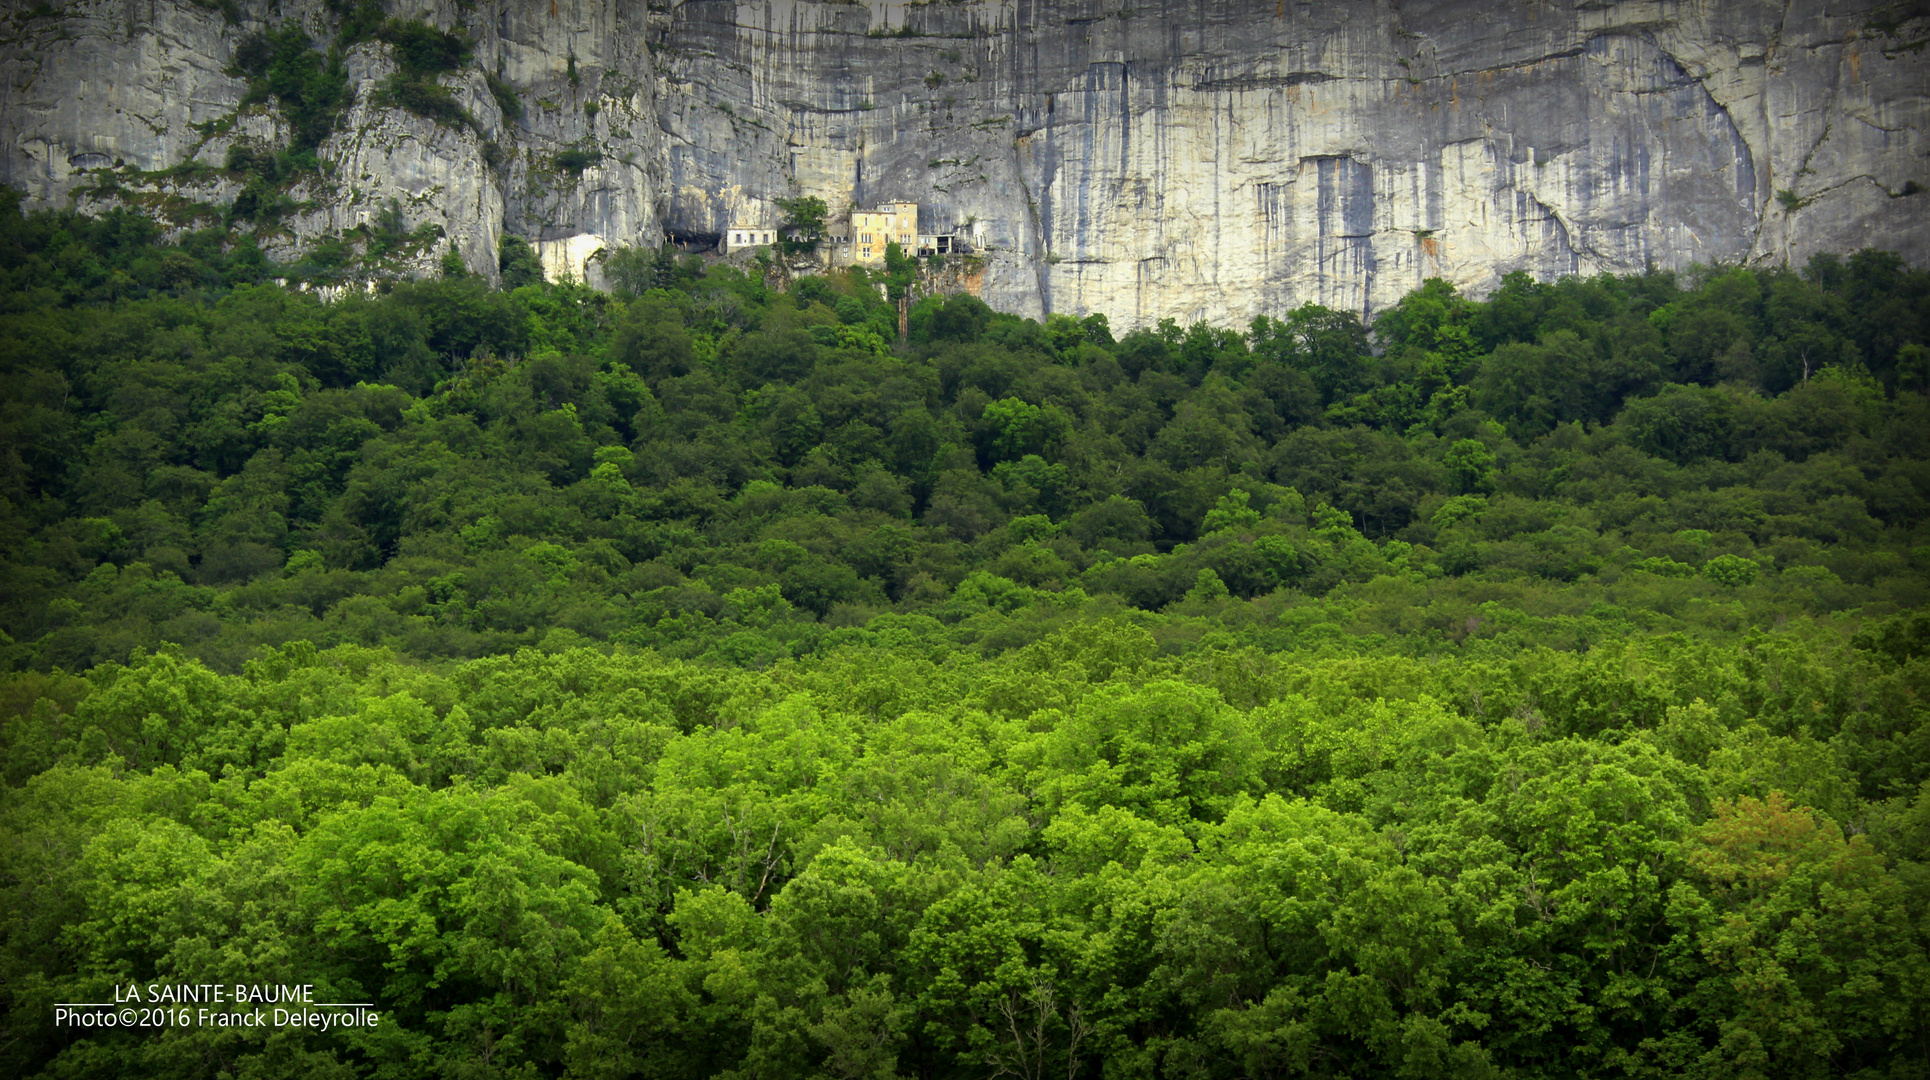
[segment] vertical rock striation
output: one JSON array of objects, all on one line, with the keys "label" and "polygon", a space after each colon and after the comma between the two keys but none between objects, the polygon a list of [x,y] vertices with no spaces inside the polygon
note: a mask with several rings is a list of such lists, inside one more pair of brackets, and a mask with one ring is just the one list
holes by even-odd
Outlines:
[{"label": "vertical rock striation", "polygon": [[[372,103],[393,62],[381,42],[357,44],[348,61],[357,105],[321,154],[335,170],[288,231],[288,246],[355,226],[399,199],[411,224],[437,222],[473,268],[489,269],[501,229],[532,238],[554,272],[586,273],[586,257],[609,245],[717,237],[732,222],[776,223],[774,199],[815,194],[837,210],[896,198],[919,201],[924,230],[970,232],[985,250],[973,276],[993,305],[1028,313],[1106,311],[1120,327],[1170,318],[1232,322],[1314,301],[1371,315],[1432,275],[1480,292],[1514,269],[1543,277],[1725,260],[1802,261],[1810,252],[1883,245],[1921,264],[1930,253],[1929,20],[1907,3],[1571,1],[1497,5],[1480,0],[969,0],[926,3],[694,0],[668,6],[587,0],[396,0],[388,14],[461,30],[477,42],[471,67],[442,79],[477,123],[448,126]],[[231,55],[241,37],[294,17],[325,39],[337,16],[319,0],[240,3],[238,24],[186,0],[78,0],[50,14],[14,0],[0,17],[0,178],[51,204],[90,189],[102,168],[154,172],[194,159],[218,165],[222,137],[274,138],[273,110],[244,107]],[[185,181],[136,177],[135,194],[232,199],[233,179],[216,174]],[[521,98],[520,117],[499,109],[484,71]],[[230,134],[211,138],[193,127],[231,116]]]},{"label": "vertical rock striation", "polygon": [[703,0],[676,6],[652,40],[669,73],[664,94],[672,178],[667,216],[694,229],[716,229],[731,203],[796,192],[845,201],[916,198],[934,229],[971,220],[991,244],[987,299],[1016,310],[1104,311],[1126,326],[1169,317],[1235,320],[1311,300],[1370,314],[1432,275],[1481,291],[1515,269],[1546,276],[1740,259],[1801,261],[1809,252],[1882,244],[1921,262],[1930,251],[1930,204],[1911,187],[1927,187],[1925,18],[1887,23],[1889,8],[1767,3],[1309,3],[1284,0],[1069,0],[900,6]]}]

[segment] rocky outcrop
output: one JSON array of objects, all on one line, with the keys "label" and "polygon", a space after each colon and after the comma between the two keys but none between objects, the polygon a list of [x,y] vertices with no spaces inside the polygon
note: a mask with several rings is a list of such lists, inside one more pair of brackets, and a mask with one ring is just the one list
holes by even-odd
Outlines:
[{"label": "rocky outcrop", "polygon": [[[85,8],[7,3],[0,15],[0,146],[5,150],[0,179],[25,192],[29,203],[57,204],[97,182],[99,171],[126,168],[154,172],[190,159],[207,140],[199,125],[237,113],[243,84],[224,73],[229,50],[208,48],[219,37],[220,14],[189,5],[140,6],[102,3]],[[277,126],[271,117],[255,117],[242,120],[253,135],[272,137]]]},{"label": "rocky outcrop", "polygon": [[[1081,0],[890,3],[700,0],[658,7],[604,0],[396,1],[388,14],[463,30],[477,42],[472,68],[443,78],[478,123],[453,127],[371,104],[391,61],[380,42],[357,45],[348,65],[358,104],[321,155],[335,164],[312,208],[289,223],[288,245],[357,225],[397,200],[411,226],[433,220],[473,268],[489,270],[499,229],[531,237],[554,272],[593,273],[596,250],[670,235],[702,241],[734,222],[774,222],[774,199],[816,194],[834,208],[916,199],[925,231],[971,231],[986,249],[971,278],[995,306],[1028,313],[1105,311],[1119,328],[1171,317],[1232,323],[1313,301],[1372,314],[1432,275],[1480,292],[1514,269],[1544,276],[1735,260],[1800,262],[1814,251],[1886,246],[1921,264],[1930,253],[1926,19],[1911,4],[1600,1],[1500,5],[1464,0]],[[240,3],[237,22],[190,2],[70,2],[48,16],[15,1],[0,24],[0,178],[54,204],[96,185],[100,168],[132,171],[122,193],[217,203],[234,195],[222,174],[156,179],[152,172],[226,152],[204,125],[234,115],[230,137],[273,138],[272,109],[239,110],[245,83],[229,67],[242,36],[294,17],[325,38],[335,16],[320,2]],[[521,97],[521,117],[505,116],[485,83],[485,70]]]},{"label": "rocky outcrop", "polygon": [[[659,242],[655,77],[646,43],[643,5],[572,0],[495,5],[397,0],[386,14],[461,33],[475,42],[470,66],[440,79],[471,122],[444,123],[380,104],[379,87],[396,70],[389,46],[375,40],[354,44],[343,58],[353,105],[318,153],[324,172],[296,179],[288,193],[303,206],[262,235],[272,254],[292,260],[315,240],[370,224],[394,206],[405,231],[437,225],[444,238],[382,268],[391,273],[434,274],[451,246],[474,271],[494,276],[498,239],[505,229],[533,240],[551,275],[586,273],[586,259],[610,245]],[[337,36],[338,12],[318,0],[239,4],[233,17],[214,4],[78,0],[52,6],[9,3],[0,24],[0,180],[26,191],[30,203],[100,207],[119,201],[150,208],[179,225],[207,224],[209,208],[233,201],[239,178],[222,170],[232,142],[285,146],[289,134],[271,102],[243,105],[248,80],[235,69],[235,51],[247,37],[293,20],[324,48]],[[520,115],[510,115],[491,93],[485,71],[520,98]]]}]

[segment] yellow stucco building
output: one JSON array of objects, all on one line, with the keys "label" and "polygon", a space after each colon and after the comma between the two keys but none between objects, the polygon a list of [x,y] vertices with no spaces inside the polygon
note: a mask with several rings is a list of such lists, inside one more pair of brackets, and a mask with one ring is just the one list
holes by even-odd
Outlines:
[{"label": "yellow stucco building", "polygon": [[883,260],[887,243],[897,242],[908,255],[915,251],[918,239],[917,221],[919,205],[914,202],[899,201],[883,203],[875,210],[852,210],[849,240],[849,257],[854,261],[869,262]]}]

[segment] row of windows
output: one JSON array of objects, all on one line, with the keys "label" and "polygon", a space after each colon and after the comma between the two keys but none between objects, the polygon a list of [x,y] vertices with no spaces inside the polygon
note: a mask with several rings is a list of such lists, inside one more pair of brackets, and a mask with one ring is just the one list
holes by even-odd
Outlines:
[{"label": "row of windows", "polygon": [[[729,242],[734,246],[740,246],[748,244],[769,244],[775,242],[775,234],[771,232],[753,232],[733,231]],[[866,232],[860,236],[858,242],[867,245],[877,243],[874,234]],[[834,236],[825,238],[834,243],[849,245],[852,241],[850,236]],[[894,239],[904,245],[911,244],[912,238],[911,234],[901,234],[886,239]]]}]

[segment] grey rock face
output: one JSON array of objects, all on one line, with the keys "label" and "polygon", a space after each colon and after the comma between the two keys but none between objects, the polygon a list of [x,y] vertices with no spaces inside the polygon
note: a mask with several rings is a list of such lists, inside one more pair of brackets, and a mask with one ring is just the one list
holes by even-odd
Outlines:
[{"label": "grey rock face", "polygon": [[[470,269],[495,277],[498,240],[505,229],[534,240],[550,274],[586,275],[586,257],[612,244],[656,243],[661,233],[655,178],[659,175],[653,71],[645,39],[643,5],[569,0],[546,3],[459,4],[450,0],[400,0],[388,6],[388,15],[462,33],[476,43],[471,65],[439,79],[475,124],[443,124],[377,103],[381,85],[396,69],[387,44],[365,41],[349,50],[344,61],[354,102],[336,133],[317,150],[326,173],[299,181],[288,194],[307,204],[266,239],[271,253],[290,258],[314,240],[372,222],[392,205],[401,208],[404,228],[439,224],[446,239],[395,270],[431,274],[452,245]],[[24,189],[30,204],[104,207],[117,198],[155,210],[233,201],[239,180],[218,170],[237,139],[272,148],[286,144],[289,133],[269,102],[243,106],[248,81],[234,70],[236,47],[250,35],[294,21],[325,46],[338,23],[321,0],[244,0],[232,25],[222,12],[186,1],[71,0],[52,14],[13,0],[0,9],[0,181]],[[507,117],[486,84],[485,70],[515,89],[524,104],[521,117]],[[591,163],[580,169],[558,167],[559,154],[573,150]],[[95,194],[106,172],[121,182],[116,198]],[[212,169],[149,176],[193,162]]]},{"label": "grey rock face", "polygon": [[192,126],[234,112],[240,103],[241,83],[223,74],[227,52],[209,50],[211,12],[187,5],[76,4],[52,13],[36,5],[11,1],[0,8],[0,145],[5,152],[4,181],[25,191],[30,203],[58,202],[88,181],[89,171],[122,163],[144,170],[161,169],[184,160],[204,139]]},{"label": "grey rock face", "polygon": [[[1105,311],[1119,329],[1168,317],[1232,323],[1314,301],[1371,315],[1432,275],[1481,293],[1514,269],[1541,277],[1728,260],[1801,263],[1811,252],[1881,245],[1921,264],[1930,254],[1929,19],[1877,1],[1488,3],[1469,0],[972,0],[926,3],[696,0],[657,6],[607,0],[400,0],[389,14],[462,30],[477,42],[472,67],[442,79],[477,122],[472,131],[371,104],[392,63],[383,44],[363,43],[348,58],[357,105],[321,154],[335,170],[291,229],[290,245],[354,226],[396,200],[410,225],[435,220],[471,267],[491,273],[502,229],[532,238],[553,272],[596,275],[592,253],[612,245],[715,237],[733,222],[775,223],[774,199],[814,194],[838,211],[897,198],[918,201],[924,231],[970,231],[984,247],[980,287],[993,305],[1026,313]],[[89,188],[102,168],[164,169],[192,158],[219,165],[228,138],[275,139],[273,110],[242,109],[228,134],[209,137],[192,126],[238,114],[245,81],[228,73],[237,41],[291,17],[325,38],[332,18],[319,0],[244,1],[239,26],[186,0],[70,2],[53,18],[13,0],[0,13],[0,179],[54,204]],[[234,197],[230,177],[136,183],[136,193],[218,202]],[[523,115],[504,117],[482,72],[515,88]]]},{"label": "grey rock face", "polygon": [[[502,190],[480,153],[482,138],[498,133],[493,122],[499,112],[479,77],[456,80],[457,100],[484,126],[482,133],[441,125],[399,110],[375,107],[371,102],[375,88],[396,70],[382,46],[358,44],[348,57],[349,83],[359,90],[342,130],[322,146],[321,156],[336,167],[332,186],[308,185],[319,207],[293,221],[294,247],[312,237],[345,231],[374,221],[391,205],[402,208],[404,224],[413,227],[427,221],[441,225],[448,240],[469,267],[492,274],[505,211]],[[434,271],[436,260],[426,251],[412,270],[424,274]]]},{"label": "grey rock face", "polygon": [[[504,190],[508,229],[535,242],[552,279],[565,272],[585,277],[586,259],[598,250],[619,245],[657,245],[663,236],[658,201],[662,172],[656,113],[656,75],[648,48],[645,4],[602,0],[479,3],[463,21],[478,38],[477,56],[517,91],[523,112],[510,133],[516,150],[507,163]],[[557,167],[558,155],[570,149],[593,154],[596,160],[579,171]],[[590,278],[596,276],[595,264],[587,264]]]},{"label": "grey rock face", "polygon": [[669,219],[693,229],[717,229],[730,203],[800,192],[839,202],[918,199],[930,230],[972,219],[992,243],[986,298],[1010,310],[1108,313],[1118,327],[1170,317],[1231,322],[1313,301],[1372,314],[1432,275],[1481,292],[1515,269],[1543,277],[1739,259],[1801,262],[1810,252],[1884,245],[1920,263],[1930,251],[1930,195],[1902,195],[1910,182],[1927,189],[1925,18],[1886,27],[1872,6],[1748,3],[1298,3],[1285,0],[1070,0],[901,6],[701,0],[676,6],[653,42],[668,77],[663,98],[670,165]]}]

